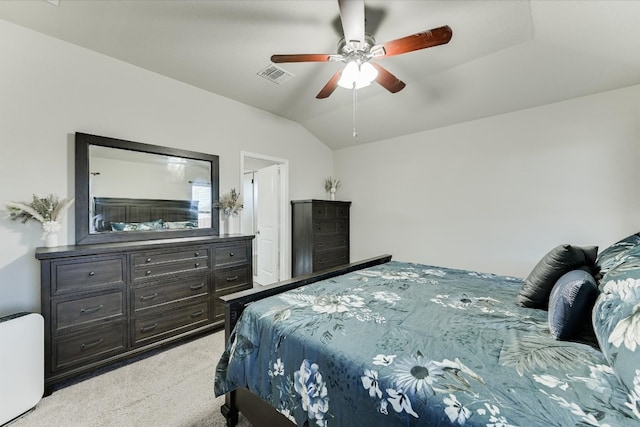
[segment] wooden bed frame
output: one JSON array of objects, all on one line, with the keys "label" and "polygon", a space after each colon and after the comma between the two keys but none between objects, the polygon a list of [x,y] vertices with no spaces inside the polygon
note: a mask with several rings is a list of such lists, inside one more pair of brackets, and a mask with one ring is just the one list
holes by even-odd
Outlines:
[{"label": "wooden bed frame", "polygon": [[182,221],[198,221],[198,202],[189,200],[169,200],[147,199],[115,198],[97,197],[93,199],[94,205],[94,223],[96,231],[111,231],[111,222],[149,222],[158,220],[179,222]]},{"label": "wooden bed frame", "polygon": [[[337,267],[312,274],[297,277],[293,279],[262,287],[230,294],[220,298],[225,306],[225,341],[227,342],[243,310],[249,303],[322,280],[334,277],[358,270],[389,262],[392,255],[382,255],[377,257],[371,258]],[[237,425],[239,412],[255,427],[267,426],[272,427],[296,427],[293,423],[264,401],[246,389],[238,389],[226,394],[225,403],[221,408],[221,412],[226,419],[228,427],[233,427]]]}]

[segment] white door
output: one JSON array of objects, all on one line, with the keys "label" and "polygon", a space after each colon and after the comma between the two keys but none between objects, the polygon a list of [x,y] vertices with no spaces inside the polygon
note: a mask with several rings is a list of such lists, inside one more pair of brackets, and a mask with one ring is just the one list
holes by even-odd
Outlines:
[{"label": "white door", "polygon": [[254,180],[256,195],[256,236],[258,257],[257,264],[256,280],[261,286],[279,281],[279,267],[280,263],[279,256],[279,227],[280,185],[280,165],[273,165],[268,167],[260,169],[255,173]]}]

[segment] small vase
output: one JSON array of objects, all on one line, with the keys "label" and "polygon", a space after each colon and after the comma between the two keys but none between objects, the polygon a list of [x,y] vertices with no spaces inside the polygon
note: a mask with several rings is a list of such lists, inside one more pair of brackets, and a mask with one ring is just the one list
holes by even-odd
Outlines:
[{"label": "small vase", "polygon": [[231,234],[232,222],[232,215],[224,215],[221,224],[221,230],[220,234]]},{"label": "small vase", "polygon": [[332,187],[330,190],[330,200],[335,200],[335,198],[336,188]]},{"label": "small vase", "polygon": [[61,228],[61,225],[56,221],[46,221],[42,223],[44,243],[45,247],[54,247],[58,246],[58,232]]},{"label": "small vase", "polygon": [[45,247],[57,247],[58,245],[58,234],[54,232],[50,232],[45,235],[44,239],[44,243]]}]

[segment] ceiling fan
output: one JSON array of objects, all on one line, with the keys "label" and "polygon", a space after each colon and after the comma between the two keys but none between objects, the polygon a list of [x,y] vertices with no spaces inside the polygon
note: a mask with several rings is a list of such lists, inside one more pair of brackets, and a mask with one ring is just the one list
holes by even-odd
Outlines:
[{"label": "ceiling fan", "polygon": [[365,16],[364,0],[338,0],[344,36],[340,41],[338,47],[338,54],[291,54],[273,55],[270,60],[274,63],[301,62],[342,62],[346,64],[344,68],[335,73],[315,98],[321,99],[329,97],[335,90],[339,86],[354,90],[368,85],[374,80],[390,92],[395,93],[403,89],[406,85],[394,75],[371,59],[379,59],[402,54],[448,43],[453,35],[450,26],[444,26],[421,32],[381,44],[376,45],[373,37],[365,32]]}]

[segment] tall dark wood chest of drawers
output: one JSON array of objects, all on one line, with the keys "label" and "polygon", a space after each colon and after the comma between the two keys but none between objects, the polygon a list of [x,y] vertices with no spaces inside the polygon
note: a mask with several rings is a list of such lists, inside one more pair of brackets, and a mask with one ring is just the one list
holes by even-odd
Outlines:
[{"label": "tall dark wood chest of drawers", "polygon": [[308,274],[344,264],[350,263],[349,228],[349,213],[351,202],[345,201],[310,200],[291,201],[292,209],[292,277]]},{"label": "tall dark wood chest of drawers", "polygon": [[217,329],[224,325],[224,311],[218,297],[252,287],[251,244],[252,236],[217,237],[213,236],[47,248],[38,248],[35,256],[41,263],[41,308],[45,321],[45,387],[49,393],[54,384],[88,371],[190,337]]}]

